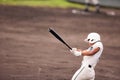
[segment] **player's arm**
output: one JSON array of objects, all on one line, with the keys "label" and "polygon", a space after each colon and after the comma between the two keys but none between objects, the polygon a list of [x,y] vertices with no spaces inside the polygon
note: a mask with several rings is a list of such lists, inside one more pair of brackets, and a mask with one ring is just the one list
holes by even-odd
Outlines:
[{"label": "player's arm", "polygon": [[79,55],[87,56],[91,56],[97,53],[100,49],[98,46],[97,48],[96,48],[92,50],[83,50],[75,48],[72,48],[72,50],[70,50],[71,52],[72,53],[76,56],[81,56]]},{"label": "player's arm", "polygon": [[81,50],[81,54],[84,56],[91,56],[97,53],[100,49],[99,47],[98,47],[94,49],[89,51],[87,50]]}]

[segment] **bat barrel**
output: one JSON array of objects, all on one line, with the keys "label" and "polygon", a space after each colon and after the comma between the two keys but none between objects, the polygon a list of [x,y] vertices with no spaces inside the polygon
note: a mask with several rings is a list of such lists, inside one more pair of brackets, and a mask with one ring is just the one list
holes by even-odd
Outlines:
[{"label": "bat barrel", "polygon": [[72,50],[72,48],[60,37],[53,29],[49,28],[48,31],[55,37],[65,45],[70,49]]}]

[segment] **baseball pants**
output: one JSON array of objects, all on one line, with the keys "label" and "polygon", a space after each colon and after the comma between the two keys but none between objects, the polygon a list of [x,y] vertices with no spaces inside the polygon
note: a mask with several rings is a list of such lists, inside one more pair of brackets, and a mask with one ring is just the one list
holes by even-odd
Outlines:
[{"label": "baseball pants", "polygon": [[72,78],[72,80],[94,80],[95,76],[95,72],[93,67],[90,65],[86,65],[88,66],[81,66],[81,68],[76,71]]}]

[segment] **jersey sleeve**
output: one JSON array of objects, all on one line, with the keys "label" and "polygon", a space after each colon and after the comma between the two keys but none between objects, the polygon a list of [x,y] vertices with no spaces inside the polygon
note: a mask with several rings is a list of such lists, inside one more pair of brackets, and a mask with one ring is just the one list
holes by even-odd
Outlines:
[{"label": "jersey sleeve", "polygon": [[97,47],[101,48],[102,47],[102,43],[101,42],[97,42],[97,43],[93,45],[93,48],[99,48]]}]

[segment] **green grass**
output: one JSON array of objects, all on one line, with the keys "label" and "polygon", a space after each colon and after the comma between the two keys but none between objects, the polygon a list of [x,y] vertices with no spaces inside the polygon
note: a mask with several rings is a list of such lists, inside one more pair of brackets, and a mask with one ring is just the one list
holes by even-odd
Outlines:
[{"label": "green grass", "polygon": [[5,5],[10,5],[23,6],[34,6],[47,7],[53,7],[66,8],[72,7],[73,8],[83,8],[84,6],[80,4],[73,3],[69,2],[66,0],[0,0],[0,4]]}]

